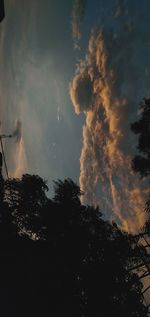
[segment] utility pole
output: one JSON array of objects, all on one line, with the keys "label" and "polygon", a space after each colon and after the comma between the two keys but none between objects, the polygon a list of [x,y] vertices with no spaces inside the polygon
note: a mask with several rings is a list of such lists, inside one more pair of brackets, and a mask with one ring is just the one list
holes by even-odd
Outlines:
[{"label": "utility pole", "polygon": [[4,1],[5,0],[0,0],[0,22],[4,19],[5,15]]},{"label": "utility pole", "polygon": [[7,135],[3,134],[1,135],[0,136],[0,145],[1,149],[0,154],[0,176],[2,179],[2,172],[3,162],[4,164],[4,165],[6,173],[7,179],[9,179],[9,175],[6,161],[4,150],[3,143],[3,139],[10,138],[13,136],[11,135]]}]

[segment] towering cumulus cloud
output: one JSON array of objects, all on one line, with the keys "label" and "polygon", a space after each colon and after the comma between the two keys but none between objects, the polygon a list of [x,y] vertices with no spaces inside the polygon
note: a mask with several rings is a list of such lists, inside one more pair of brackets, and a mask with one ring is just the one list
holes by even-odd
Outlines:
[{"label": "towering cumulus cloud", "polygon": [[[139,86],[141,85],[142,94],[147,91],[142,90],[142,83],[143,77],[140,79],[140,68],[134,64],[135,52],[133,45],[135,34],[127,27],[121,35],[121,37],[117,36],[113,32],[105,31],[99,31],[93,32],[89,41],[88,51],[85,60],[79,63],[76,74],[70,86],[70,94],[76,113],[85,112],[86,116],[86,120],[83,129],[83,146],[80,161],[80,184],[81,188],[84,192],[83,201],[85,203],[99,205],[103,213],[107,213],[107,217],[112,218],[126,230],[134,232],[138,230],[144,223],[145,219],[145,214],[143,211],[145,198],[147,193],[146,186],[132,171],[131,166],[131,159],[134,147],[133,144],[134,138],[131,134],[129,125],[131,120],[135,119],[138,103],[141,97],[138,92]],[[144,80],[145,86],[148,86],[148,81]]]}]

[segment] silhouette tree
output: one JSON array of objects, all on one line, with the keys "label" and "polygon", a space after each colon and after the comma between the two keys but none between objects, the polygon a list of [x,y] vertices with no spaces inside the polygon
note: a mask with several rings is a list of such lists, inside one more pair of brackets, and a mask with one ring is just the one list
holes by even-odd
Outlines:
[{"label": "silhouette tree", "polygon": [[134,157],[133,160],[133,169],[137,172],[139,172],[142,177],[150,175],[150,125],[150,99],[144,99],[140,106],[140,108],[141,116],[139,120],[131,124],[131,129],[134,133],[138,135],[138,144],[137,148],[139,152],[139,154]]},{"label": "silhouette tree", "polygon": [[5,182],[1,173],[0,174],[0,244],[2,244],[6,243],[11,239],[15,238],[17,234],[16,226],[15,225],[13,222],[12,208],[11,210],[6,199],[5,201]]},{"label": "silhouette tree", "polygon": [[40,235],[41,229],[40,216],[42,210],[47,203],[48,199],[46,195],[46,191],[49,191],[45,181],[41,177],[34,175],[24,174],[21,179],[12,179],[5,182],[5,200],[9,203],[9,207],[13,209],[13,213],[14,219],[18,227],[18,229],[22,234],[26,232]]},{"label": "silhouette tree", "polygon": [[[131,237],[127,234],[121,232],[116,225],[112,225],[102,219],[98,208],[81,205],[79,198],[81,194],[79,187],[70,180],[65,180],[64,182],[60,181],[55,182],[55,196],[51,204],[52,212],[57,215],[52,225],[47,222],[48,232],[52,229],[52,235],[48,235],[51,247],[51,265],[54,264],[54,279],[59,291],[57,297],[64,314],[68,316],[113,316],[147,316],[147,310],[143,304],[143,299],[141,294],[142,286],[137,274],[133,273],[131,268],[141,262],[136,250],[133,246]],[[49,215],[52,213],[49,209]],[[49,220],[54,219],[50,217]]]},{"label": "silhouette tree", "polygon": [[83,195],[78,185],[75,184],[72,180],[68,178],[63,181],[60,180],[54,181],[54,188],[55,192],[54,199],[53,197],[54,202],[66,205],[66,204],[69,205],[69,204],[74,205],[80,205],[80,196]]},{"label": "silhouette tree", "polygon": [[[48,314],[52,316],[90,316],[94,317],[101,316],[143,317],[147,317],[147,308],[143,305],[142,286],[137,275],[131,269],[141,263],[132,236],[120,231],[116,224],[112,224],[102,219],[102,215],[98,208],[82,205],[80,201],[81,192],[79,187],[69,179],[55,181],[55,194],[52,200],[46,197],[47,185],[40,177],[26,174],[20,179],[15,179],[4,182],[4,203],[7,203],[8,210],[13,217],[12,221],[17,225],[18,233],[15,238],[9,241],[5,249],[0,242],[0,250],[1,254],[0,269],[3,273],[1,277],[0,290],[1,305],[0,309],[2,316],[44,316]],[[30,231],[30,238],[25,234],[20,235],[19,230]],[[35,234],[39,239],[33,239]]]},{"label": "silhouette tree", "polygon": [[[150,98],[148,99],[144,98],[140,106],[140,116],[139,120],[131,124],[131,128],[134,133],[138,135],[138,143],[137,148],[139,153],[133,158],[132,165],[134,171],[139,173],[141,177],[149,177],[150,175]],[[146,203],[146,208],[145,208],[148,214],[148,219],[143,229],[144,233],[146,232],[149,236],[150,234],[150,197]]]}]

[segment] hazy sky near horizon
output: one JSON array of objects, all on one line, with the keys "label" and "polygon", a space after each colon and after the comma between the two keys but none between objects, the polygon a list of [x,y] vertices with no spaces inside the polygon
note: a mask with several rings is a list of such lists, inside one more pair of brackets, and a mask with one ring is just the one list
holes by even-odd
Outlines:
[{"label": "hazy sky near horizon", "polygon": [[135,140],[130,130],[130,123],[137,118],[138,106],[142,98],[148,96],[150,91],[150,45],[149,32],[150,22],[149,18],[150,6],[149,0],[115,0],[62,0],[20,0],[5,0],[6,17],[0,26],[0,92],[1,132],[10,134],[15,128],[18,119],[22,124],[22,138],[18,145],[14,139],[5,141],[5,148],[9,171],[11,176],[19,176],[25,172],[38,174],[47,179],[51,189],[53,179],[69,177],[80,184],[85,193],[84,203],[93,204],[99,204],[105,213],[129,230],[136,230],[143,224],[144,216],[139,216],[145,194],[145,184],[139,182],[130,169],[130,162],[135,149]]}]

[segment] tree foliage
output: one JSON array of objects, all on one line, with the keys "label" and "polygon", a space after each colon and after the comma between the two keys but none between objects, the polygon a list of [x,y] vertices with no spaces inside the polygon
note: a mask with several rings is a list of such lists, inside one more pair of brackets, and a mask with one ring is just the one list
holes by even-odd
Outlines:
[{"label": "tree foliage", "polygon": [[[133,159],[132,163],[133,169],[134,171],[139,173],[141,177],[149,177],[150,175],[150,98],[148,99],[144,98],[140,106],[140,116],[139,120],[131,124],[131,128],[133,132],[137,135],[138,135],[138,146],[137,144],[138,153]],[[150,197],[146,203],[146,208],[145,208],[148,214],[148,218],[145,225],[143,229],[150,235]]]},{"label": "tree foliage", "polygon": [[26,231],[39,234],[41,228],[40,217],[42,211],[48,200],[46,193],[48,190],[46,183],[42,178],[37,175],[24,174],[21,179],[10,179],[5,182],[5,199],[12,210],[13,216],[16,223],[20,232],[24,232]]},{"label": "tree foliage", "polygon": [[137,172],[139,172],[142,177],[150,175],[150,99],[144,99],[140,106],[140,110],[141,116],[139,120],[131,124],[131,129],[134,133],[138,135],[138,143],[137,148],[139,152],[139,154],[134,157],[133,162],[133,169]]},{"label": "tree foliage", "polygon": [[[141,317],[147,317],[147,308],[143,305],[142,285],[136,273],[131,268],[140,263],[133,237],[121,231],[116,225],[104,220],[98,208],[82,205],[80,201],[81,190],[71,179],[55,181],[55,194],[52,200],[47,197],[46,192],[48,188],[45,182],[38,176],[26,174],[20,179],[5,181],[1,188],[2,193],[1,198],[1,215],[6,207],[9,217],[1,222],[0,227],[4,229],[7,222],[16,228],[15,232],[11,229],[11,239],[6,243],[6,237],[0,240],[1,259],[0,268],[3,273],[0,286],[0,297],[2,301],[0,309],[2,316],[46,316],[48,311],[49,316],[92,316]],[[9,308],[6,302],[10,302]]]}]

